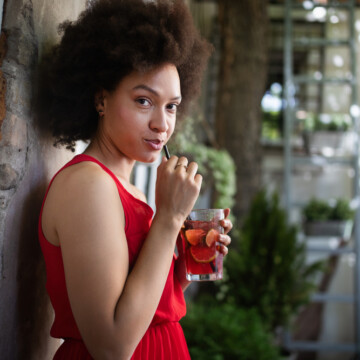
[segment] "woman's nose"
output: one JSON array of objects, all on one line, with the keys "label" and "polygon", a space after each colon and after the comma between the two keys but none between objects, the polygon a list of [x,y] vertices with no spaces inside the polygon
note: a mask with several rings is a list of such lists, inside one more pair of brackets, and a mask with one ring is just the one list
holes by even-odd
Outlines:
[{"label": "woman's nose", "polygon": [[150,127],[153,131],[162,132],[166,132],[168,129],[169,128],[167,120],[167,115],[165,111],[166,110],[162,110],[158,109],[160,110],[154,112],[150,121]]}]

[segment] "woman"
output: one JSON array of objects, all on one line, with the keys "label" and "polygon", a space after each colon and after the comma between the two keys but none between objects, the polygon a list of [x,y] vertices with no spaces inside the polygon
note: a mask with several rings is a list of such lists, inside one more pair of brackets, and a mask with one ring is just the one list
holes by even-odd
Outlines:
[{"label": "woman", "polygon": [[[55,311],[55,318],[50,335],[65,339],[54,359],[190,359],[183,333],[178,321],[186,313],[183,291],[188,284],[185,278],[183,256],[175,260],[174,249],[179,230],[198,197],[202,179],[197,172],[197,164],[173,155],[169,160],[163,159],[158,169],[156,189],[156,212],[155,217],[142,193],[131,184],[130,177],[135,161],[154,162],[174,131],[177,114],[183,116],[190,101],[199,89],[201,74],[210,50],[209,45],[199,37],[183,1],[99,0],[80,16],[77,22],[63,24],[64,34],[60,43],[54,50],[47,68],[46,107],[49,123],[57,142],[72,149],[76,140],[89,140],[90,144],[83,154],[76,156],[57,173],[50,184],[44,200],[39,223],[39,236],[47,271],[47,289]],[[221,251],[226,255],[230,237],[222,234],[219,239],[222,244]],[[231,228],[231,222],[226,219],[222,221],[227,233]]]}]

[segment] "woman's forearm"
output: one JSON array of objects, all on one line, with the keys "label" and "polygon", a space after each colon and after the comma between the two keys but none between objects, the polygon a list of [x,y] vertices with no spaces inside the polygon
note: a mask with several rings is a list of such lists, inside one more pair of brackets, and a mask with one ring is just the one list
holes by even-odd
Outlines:
[{"label": "woman's forearm", "polygon": [[150,324],[160,300],[169,272],[173,257],[175,242],[180,226],[163,221],[155,216],[153,223],[133,268],[127,279],[125,286],[116,307],[114,317],[114,324],[121,334],[123,344],[129,344],[130,354],[135,349]]}]

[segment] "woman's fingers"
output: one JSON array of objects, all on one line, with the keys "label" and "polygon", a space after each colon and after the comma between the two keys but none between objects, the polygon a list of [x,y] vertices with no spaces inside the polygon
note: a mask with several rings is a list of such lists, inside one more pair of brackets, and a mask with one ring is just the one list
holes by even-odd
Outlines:
[{"label": "woman's fingers", "polygon": [[227,246],[229,246],[231,242],[231,240],[230,236],[229,236],[225,234],[219,234],[219,239],[218,239],[221,244]]},{"label": "woman's fingers", "polygon": [[187,171],[188,165],[188,159],[185,157],[180,157],[177,162],[175,166],[175,170],[180,171],[185,171],[183,170]]},{"label": "woman's fingers", "polygon": [[198,167],[197,163],[193,162],[192,162],[188,165],[187,170],[187,172],[189,176],[195,177],[196,173],[197,173]]},{"label": "woman's fingers", "polygon": [[162,162],[158,168],[158,174],[156,188],[156,204],[157,208],[162,214],[167,213],[168,217],[170,213],[174,213],[175,218],[186,217],[194,205],[200,191],[202,179],[201,175],[197,174],[198,167],[196,163],[190,163],[186,157],[181,157],[171,156],[169,160]]},{"label": "woman's fingers", "polygon": [[220,245],[219,247],[219,251],[222,255],[226,256],[228,253],[228,248],[224,245]]},{"label": "woman's fingers", "polygon": [[225,219],[221,220],[220,223],[220,224],[224,229],[225,234],[226,234],[232,230],[233,225],[230,219],[228,219],[228,217],[230,213],[230,209],[228,208],[226,209],[224,209],[224,211]]},{"label": "woman's fingers", "polygon": [[[218,241],[220,242],[219,251],[219,252],[225,256],[228,254],[228,247],[231,243],[231,239],[230,236],[225,234],[219,234],[219,236]],[[231,226],[231,221],[230,224]]]},{"label": "woman's fingers", "polygon": [[176,156],[171,156],[169,160],[167,160],[164,156],[163,161],[166,165],[167,168],[180,173],[186,173],[194,178],[197,174],[198,167],[197,163],[193,162],[189,163],[187,158],[183,156],[179,158]]},{"label": "woman's fingers", "polygon": [[201,175],[197,173],[198,169],[198,164],[195,162],[188,163],[188,158],[184,157],[183,156],[179,158],[175,156],[173,156],[168,160],[172,162],[167,165],[173,170],[180,175],[181,174],[188,175],[189,179],[193,179],[199,188],[201,185],[202,181],[202,177]]},{"label": "woman's fingers", "polygon": [[225,219],[220,221],[220,225],[224,228],[225,235],[226,234],[231,230],[233,226],[231,220],[227,219]]},{"label": "woman's fingers", "polygon": [[177,164],[179,159],[178,158],[178,157],[173,155],[173,156],[170,157],[170,159],[165,161],[167,167],[174,169],[175,169],[176,164]]}]

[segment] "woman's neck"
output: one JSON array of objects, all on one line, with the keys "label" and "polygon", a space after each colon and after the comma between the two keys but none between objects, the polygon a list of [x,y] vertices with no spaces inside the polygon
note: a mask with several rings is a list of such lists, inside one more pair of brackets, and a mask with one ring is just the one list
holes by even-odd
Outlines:
[{"label": "woman's neck", "polygon": [[118,150],[114,150],[112,147],[108,146],[104,143],[94,139],[86,149],[84,152],[84,154],[91,156],[95,158],[107,167],[120,179],[129,183],[131,173],[136,161],[128,158]]}]

